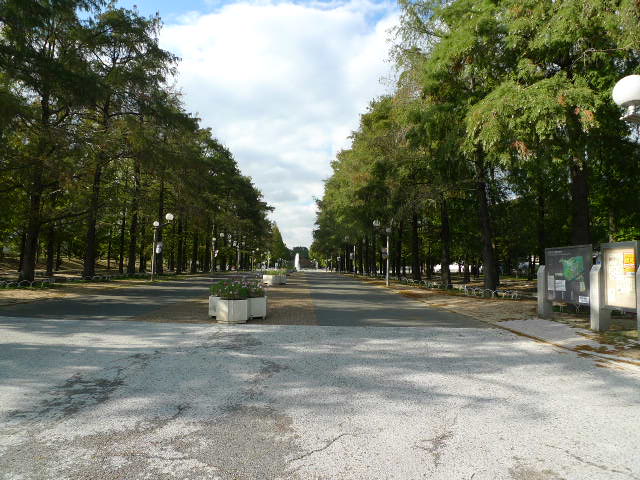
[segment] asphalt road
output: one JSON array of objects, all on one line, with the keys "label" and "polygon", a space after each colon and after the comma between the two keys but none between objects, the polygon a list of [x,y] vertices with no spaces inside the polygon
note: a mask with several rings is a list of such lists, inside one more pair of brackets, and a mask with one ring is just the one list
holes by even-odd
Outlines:
[{"label": "asphalt road", "polygon": [[453,318],[439,319],[445,325],[429,326],[410,301],[393,304],[421,327],[389,326],[389,314],[371,318],[379,302],[372,299],[384,293],[384,304],[395,302],[381,289],[361,290],[349,280],[320,274],[311,294],[321,322],[340,321],[339,299],[351,298],[358,306],[345,314],[345,324],[372,321],[386,326],[335,326],[199,325],[13,316],[0,317],[0,479],[405,479],[640,479],[640,428],[640,371],[634,367],[606,364],[496,329],[459,325]]},{"label": "asphalt road", "polygon": [[50,299],[37,302],[0,306],[0,315],[16,317],[98,320],[125,320],[157,309],[170,304],[208,295],[208,289],[214,278],[204,276],[202,277],[191,277],[187,280],[164,280],[159,282],[126,286],[105,290],[100,294],[91,294],[84,298],[66,298]]},{"label": "asphalt road", "polygon": [[321,326],[411,326],[461,328],[488,328],[487,324],[466,316],[427,307],[423,304],[345,275],[320,272],[308,273],[304,272],[301,274],[310,279],[309,287],[316,312],[316,319]]}]

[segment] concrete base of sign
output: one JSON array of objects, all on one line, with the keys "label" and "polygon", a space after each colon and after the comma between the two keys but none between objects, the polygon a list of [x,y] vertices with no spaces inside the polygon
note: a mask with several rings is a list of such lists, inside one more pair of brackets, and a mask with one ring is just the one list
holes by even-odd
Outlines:
[{"label": "concrete base of sign", "polygon": [[547,296],[548,283],[545,266],[541,265],[538,269],[537,274],[537,309],[538,317],[545,319],[551,318],[552,314],[552,303]]},{"label": "concrete base of sign", "polygon": [[604,292],[604,273],[602,265],[595,265],[591,268],[590,275],[590,326],[592,330],[599,331],[607,330],[611,321],[611,310],[604,308],[605,303]]}]

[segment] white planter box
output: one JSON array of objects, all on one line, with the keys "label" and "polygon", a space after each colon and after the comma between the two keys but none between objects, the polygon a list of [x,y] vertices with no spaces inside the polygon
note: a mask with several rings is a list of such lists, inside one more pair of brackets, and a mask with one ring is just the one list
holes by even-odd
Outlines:
[{"label": "white planter box", "polygon": [[221,299],[217,302],[216,316],[218,323],[245,323],[248,319],[248,300],[233,300]]},{"label": "white planter box", "polygon": [[249,305],[249,318],[266,318],[267,312],[267,297],[266,296],[262,297],[250,298],[248,299]]},{"label": "white planter box", "polygon": [[220,297],[214,296],[209,296],[209,317],[216,317],[217,304],[220,299]]},{"label": "white planter box", "polygon": [[266,274],[262,276],[262,282],[267,285],[273,286],[274,285],[287,284],[287,279],[286,275],[266,275]]}]

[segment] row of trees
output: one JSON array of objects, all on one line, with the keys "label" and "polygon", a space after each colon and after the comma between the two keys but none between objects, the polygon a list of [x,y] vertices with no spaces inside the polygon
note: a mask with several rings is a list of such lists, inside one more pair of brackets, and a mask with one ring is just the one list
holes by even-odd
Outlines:
[{"label": "row of trees", "polygon": [[[20,279],[33,280],[38,257],[45,257],[49,276],[60,265],[63,254],[83,257],[83,276],[93,277],[98,257],[115,258],[120,272],[145,271],[150,255],[154,220],[164,221],[165,212],[172,212],[176,218],[172,225],[164,228],[167,258],[157,255],[159,273],[166,265],[175,271],[210,269],[240,262],[245,267],[251,257],[266,256],[274,235],[266,214],[271,210],[249,178],[241,174],[231,152],[199,125],[199,119],[185,111],[179,94],[169,83],[178,58],[158,46],[160,17],[144,18],[137,13],[99,0],[3,0],[0,4],[0,220],[0,245],[20,252]],[[158,230],[158,241],[163,242],[163,229]]]},{"label": "row of trees", "polygon": [[[348,261],[354,244],[356,269],[375,272],[385,228],[390,228],[392,265],[396,274],[409,262],[414,279],[433,273],[433,266],[440,263],[443,283],[452,283],[448,265],[454,261],[464,265],[467,280],[471,270],[483,268],[485,288],[497,289],[500,270],[509,271],[520,262],[544,262],[544,247],[638,238],[640,231],[640,148],[630,126],[619,120],[620,111],[609,98],[615,81],[640,69],[640,8],[636,1],[582,0],[401,0],[401,20],[392,54],[400,73],[395,93],[372,101],[352,139],[352,147],[338,153],[319,205],[312,253],[317,259],[340,257]],[[382,223],[380,231],[371,226],[376,218]]]}]

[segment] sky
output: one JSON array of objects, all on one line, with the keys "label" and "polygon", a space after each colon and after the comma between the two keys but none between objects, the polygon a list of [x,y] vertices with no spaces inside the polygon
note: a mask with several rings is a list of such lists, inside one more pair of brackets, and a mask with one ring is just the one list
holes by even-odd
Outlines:
[{"label": "sky", "polygon": [[232,152],[243,174],[250,176],[268,204],[276,208],[270,217],[276,222],[288,247],[311,245],[315,218],[315,198],[322,198],[324,180],[331,175],[330,163],[340,149],[350,147],[349,137],[372,99],[389,92],[393,69],[388,60],[389,31],[398,21],[396,2],[384,0],[334,0],[318,1],[262,0],[221,1],[205,0],[120,0],[119,6],[130,8],[135,4],[142,15],[161,14],[164,24],[160,39],[161,46],[179,56],[177,84],[182,91],[187,110],[201,118],[201,125],[212,129],[214,136]]}]

